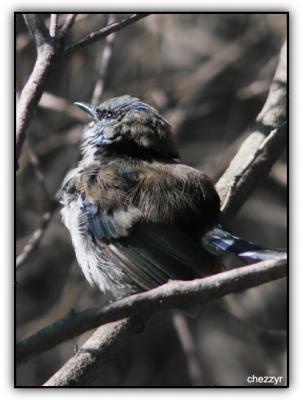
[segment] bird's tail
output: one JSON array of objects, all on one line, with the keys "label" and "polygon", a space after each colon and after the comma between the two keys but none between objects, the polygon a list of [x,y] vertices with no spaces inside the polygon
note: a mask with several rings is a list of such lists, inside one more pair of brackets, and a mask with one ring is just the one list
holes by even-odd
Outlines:
[{"label": "bird's tail", "polygon": [[269,249],[265,249],[251,242],[246,241],[239,238],[233,235],[229,232],[222,229],[221,225],[217,225],[205,233],[202,240],[203,247],[210,252],[215,255],[222,255],[228,253],[234,254],[245,262],[252,262],[263,261],[269,259],[274,259],[279,258],[286,253],[283,251],[278,251]]}]

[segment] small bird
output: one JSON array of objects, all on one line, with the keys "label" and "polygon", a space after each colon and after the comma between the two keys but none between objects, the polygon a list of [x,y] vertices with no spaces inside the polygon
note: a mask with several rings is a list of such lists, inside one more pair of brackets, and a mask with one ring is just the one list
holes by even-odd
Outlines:
[{"label": "small bird", "polygon": [[133,97],[126,95],[105,101],[99,107],[83,102],[75,102],[77,106],[89,114],[91,119],[81,147],[82,159],[77,167],[69,172],[63,182],[59,197],[63,207],[61,211],[64,223],[70,232],[78,263],[90,284],[95,285],[104,293],[110,291],[114,299],[119,299],[131,294],[151,289],[174,279],[189,280],[217,273],[221,270],[220,254],[231,253],[248,262],[275,257],[275,252],[264,249],[252,243],[241,240],[219,226],[220,208],[220,199],[212,182],[205,174],[179,162],[179,156],[170,124],[162,117],[156,109]]}]

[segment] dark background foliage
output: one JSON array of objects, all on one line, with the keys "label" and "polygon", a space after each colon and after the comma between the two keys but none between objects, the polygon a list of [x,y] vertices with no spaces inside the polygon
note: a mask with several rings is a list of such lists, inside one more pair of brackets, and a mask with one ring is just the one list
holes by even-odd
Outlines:
[{"label": "dark background foliage", "polygon": [[[116,34],[104,84],[103,99],[126,94],[138,97],[158,108],[173,126],[183,161],[204,171],[216,181],[237,151],[265,100],[277,63],[280,48],[287,35],[287,16],[282,14],[159,14],[150,16]],[[286,285],[284,281],[277,281],[233,295],[202,308],[196,318],[186,317],[200,371],[199,385],[245,385],[250,374],[286,376]],[[74,166],[79,158],[79,144],[86,120],[82,113],[71,106],[74,101],[90,101],[96,81],[105,41],[100,41],[76,52],[60,61],[52,71],[46,89],[28,132],[28,143],[38,157],[48,191],[53,197],[67,170]],[[39,246],[17,272],[16,307],[17,338],[22,338],[70,312],[98,304],[104,300],[98,291],[88,285],[76,263],[69,236],[57,210]],[[171,313],[161,313],[150,319],[143,334],[133,336],[118,355],[114,357],[94,384],[106,386],[190,386],[195,384],[188,368],[188,360],[182,348]],[[276,248],[286,247],[287,235],[287,161],[285,152],[268,177],[263,180],[229,227],[237,234],[266,246]],[[25,144],[17,177],[17,255],[21,252],[26,243],[40,223],[41,216],[48,206],[29,156],[29,146]],[[64,363],[90,334],[89,332],[37,357],[17,369],[17,385],[40,385]],[[19,93],[27,80],[35,59],[35,50],[21,15],[16,16],[16,86]],[[79,14],[69,36],[71,42],[107,23],[108,16],[101,14]],[[124,15],[115,14],[114,19],[121,19]]]}]

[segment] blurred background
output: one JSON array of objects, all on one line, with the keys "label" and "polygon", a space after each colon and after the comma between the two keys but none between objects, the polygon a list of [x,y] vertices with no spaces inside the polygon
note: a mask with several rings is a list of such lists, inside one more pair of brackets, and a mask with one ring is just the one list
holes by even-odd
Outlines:
[{"label": "blurred background", "polygon": [[[86,121],[84,113],[72,106],[72,102],[108,98],[128,93],[158,108],[173,126],[183,162],[202,170],[216,181],[225,169],[247,135],[266,98],[277,63],[280,49],[287,36],[287,14],[158,14],[149,16],[117,33],[106,41],[99,41],[64,58],[52,70],[37,111],[31,123],[21,158],[16,184],[16,215],[17,255],[24,254],[24,248],[44,218],[46,229],[37,248],[20,262],[17,274],[16,299],[16,317],[17,339],[22,339],[73,310],[82,310],[105,301],[97,290],[89,286],[76,263],[69,235],[61,221],[58,207],[51,202],[64,176],[79,161],[79,146]],[[282,375],[286,384],[287,336],[287,286],[284,279],[229,296],[201,308],[197,317],[192,318],[176,313],[159,313],[148,322],[143,333],[133,336],[119,354],[113,358],[101,375],[91,384],[97,386],[216,386],[247,385],[247,376]],[[236,234],[266,247],[283,248],[287,246],[287,150],[245,204],[229,227]],[[17,368],[17,385],[31,386],[41,385],[66,362],[92,333],[87,333],[64,343]],[[21,15],[16,13],[16,91],[20,93],[34,65],[35,49]],[[126,14],[79,14],[68,36],[68,44],[112,21],[124,18]],[[59,22],[63,22],[66,16],[62,13]],[[48,24],[49,14],[44,14],[45,20]]]}]

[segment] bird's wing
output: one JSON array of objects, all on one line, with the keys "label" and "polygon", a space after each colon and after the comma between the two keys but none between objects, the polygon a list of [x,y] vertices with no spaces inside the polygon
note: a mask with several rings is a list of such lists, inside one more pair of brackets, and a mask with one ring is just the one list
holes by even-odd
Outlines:
[{"label": "bird's wing", "polygon": [[80,197],[82,212],[80,219],[80,224],[83,234],[90,234],[95,242],[102,247],[104,256],[113,261],[133,280],[144,289],[148,289],[164,283],[171,279],[191,279],[199,273],[201,275],[210,273],[206,266],[209,262],[210,256],[203,250],[199,239],[203,224],[212,223],[216,218],[219,211],[219,198],[212,184],[203,174],[189,167],[178,164],[165,165],[153,163],[144,165],[140,167],[125,167],[116,169],[112,166],[97,173],[85,173],[77,186]]}]

